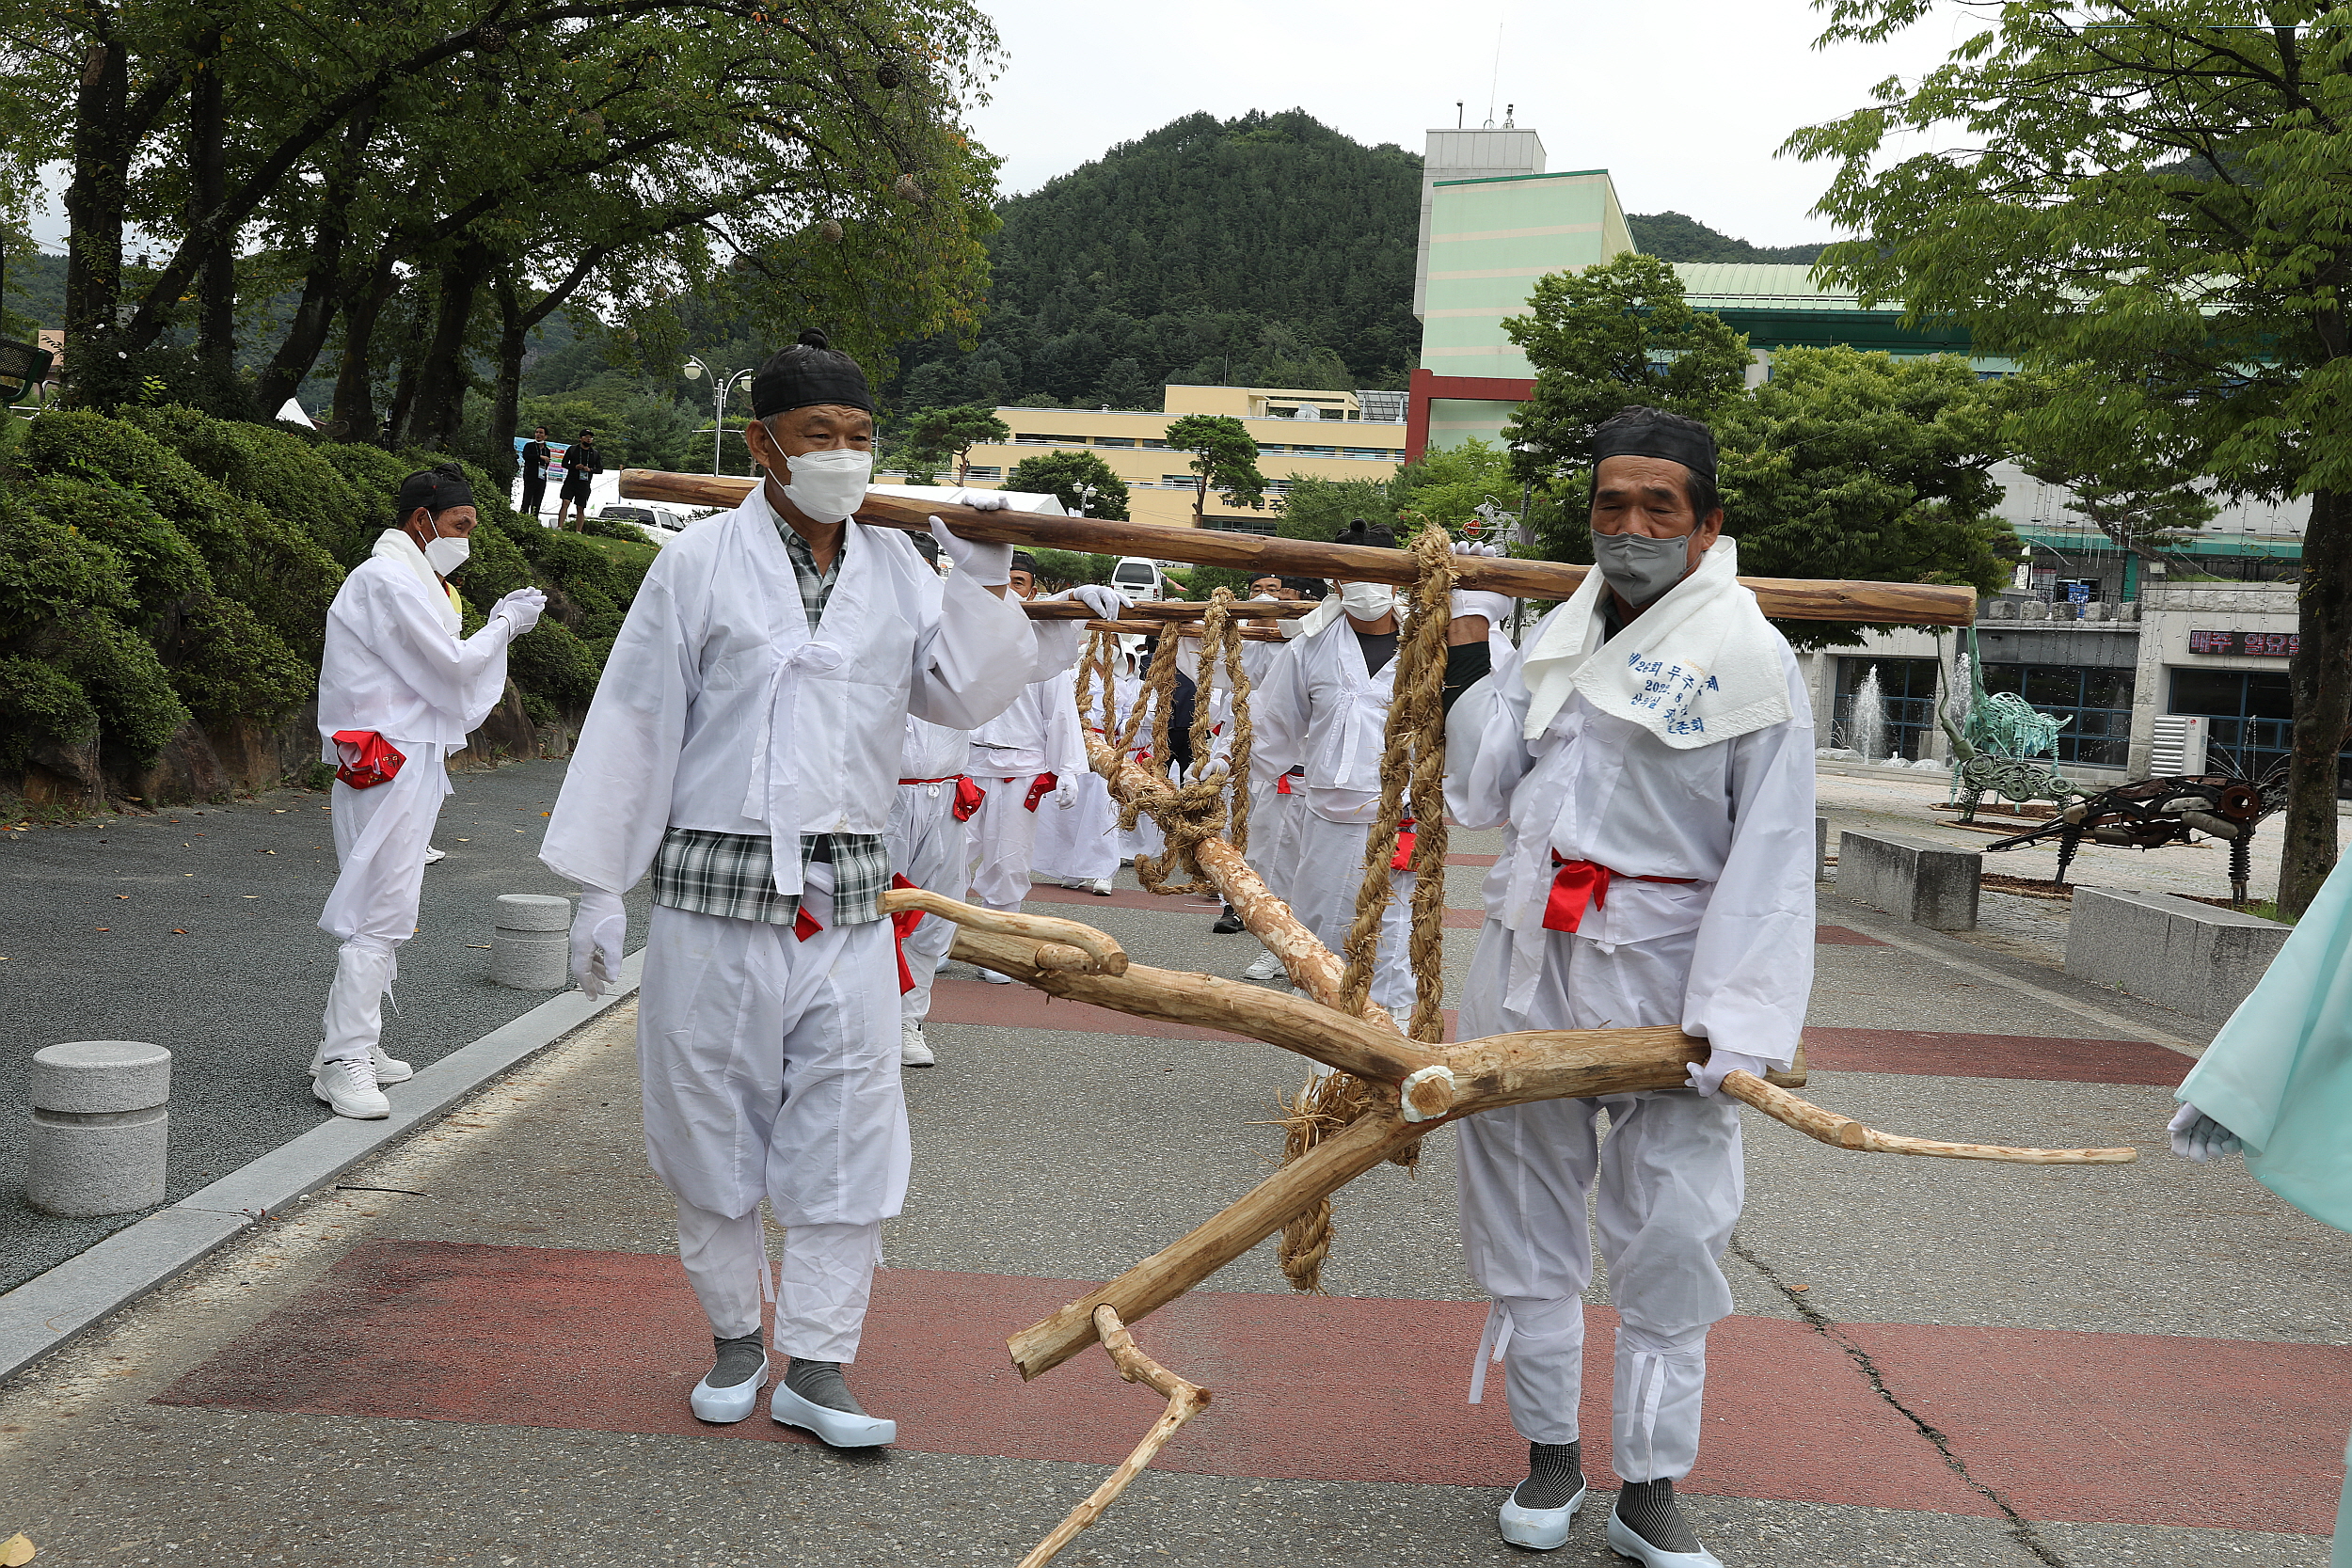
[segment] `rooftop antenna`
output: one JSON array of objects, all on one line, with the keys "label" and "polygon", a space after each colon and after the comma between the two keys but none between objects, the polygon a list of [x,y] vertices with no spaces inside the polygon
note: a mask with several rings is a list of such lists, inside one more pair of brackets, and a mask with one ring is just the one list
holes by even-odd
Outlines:
[{"label": "rooftop antenna", "polygon": [[1483,128],[1495,129],[1494,109],[1499,85],[1500,58],[1503,39],[1504,24],[1500,17],[1498,21],[1497,41],[1490,85],[1489,103]]},{"label": "rooftop antenna", "polygon": [[1515,127],[1515,103],[1506,103],[1503,126],[1506,130]]},{"label": "rooftop antenna", "polygon": [[1463,128],[1465,101],[1457,101],[1456,104],[1457,110],[1457,130]]}]

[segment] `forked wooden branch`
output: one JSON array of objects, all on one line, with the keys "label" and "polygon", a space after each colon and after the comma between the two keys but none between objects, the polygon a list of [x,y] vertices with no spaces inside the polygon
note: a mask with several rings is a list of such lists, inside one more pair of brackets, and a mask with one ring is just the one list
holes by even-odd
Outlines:
[{"label": "forked wooden branch", "polygon": [[879,905],[885,916],[914,909],[950,920],[961,930],[981,931],[1019,942],[1025,962],[1041,971],[1066,971],[1112,976],[1124,975],[1129,966],[1127,956],[1115,939],[1095,928],[1074,921],[973,907],[923,888],[894,888],[883,893]]},{"label": "forked wooden branch", "polygon": [[1111,1307],[1098,1307],[1093,1320],[1095,1331],[1126,1382],[1141,1382],[1167,1397],[1166,1408],[1144,1437],[1104,1481],[1022,1560],[1019,1568],[1042,1568],[1085,1528],[1093,1524],[1185,1422],[1213,1402],[1211,1392],[1172,1373],[1141,1351]]},{"label": "forked wooden branch", "polygon": [[2030,1164],[2097,1164],[2135,1163],[2137,1150],[2133,1148],[2040,1148],[1937,1141],[1883,1132],[1828,1110],[1740,1069],[1724,1075],[1723,1089],[1726,1093],[1821,1143],[1847,1150]]}]

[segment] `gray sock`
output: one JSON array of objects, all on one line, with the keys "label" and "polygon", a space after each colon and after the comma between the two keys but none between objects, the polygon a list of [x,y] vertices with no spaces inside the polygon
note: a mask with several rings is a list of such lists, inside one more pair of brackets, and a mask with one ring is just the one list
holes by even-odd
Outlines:
[{"label": "gray sock", "polygon": [[1585,1484],[1581,1468],[1581,1443],[1559,1445],[1529,1443],[1530,1475],[1512,1494],[1512,1501],[1521,1508],[1535,1510],[1555,1510],[1566,1507]]},{"label": "gray sock", "polygon": [[762,1333],[756,1331],[733,1338],[714,1337],[715,1360],[713,1368],[704,1380],[706,1386],[715,1388],[737,1386],[757,1375],[763,1367]]},{"label": "gray sock", "polygon": [[1695,1553],[1704,1549],[1699,1538],[1681,1514],[1675,1498],[1672,1479],[1624,1484],[1615,1506],[1615,1516],[1631,1531],[1661,1550],[1677,1553]]},{"label": "gray sock", "polygon": [[823,1408],[862,1416],[867,1414],[847,1386],[838,1362],[810,1360],[794,1357],[789,1362],[784,1379],[785,1386],[800,1397]]}]

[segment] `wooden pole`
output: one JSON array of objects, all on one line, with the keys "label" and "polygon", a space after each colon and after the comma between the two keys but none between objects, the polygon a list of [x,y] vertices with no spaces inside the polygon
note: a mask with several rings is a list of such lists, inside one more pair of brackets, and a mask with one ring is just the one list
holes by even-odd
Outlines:
[{"label": "wooden pole", "polygon": [[[856,515],[859,523],[923,532],[935,515],[964,539],[1184,562],[1251,572],[1410,585],[1420,574],[1410,552],[1216,531],[1000,510],[989,511],[892,495],[887,489],[870,491]],[[1805,579],[1742,578],[1769,617],[1854,623],[1966,626],[1974,623],[1978,597],[1973,587]],[[1464,557],[1454,563],[1458,586],[1541,600],[1565,600],[1591,569],[1584,565],[1499,557]],[[625,468],[618,483],[621,497],[731,508],[751,492],[755,480]]]}]

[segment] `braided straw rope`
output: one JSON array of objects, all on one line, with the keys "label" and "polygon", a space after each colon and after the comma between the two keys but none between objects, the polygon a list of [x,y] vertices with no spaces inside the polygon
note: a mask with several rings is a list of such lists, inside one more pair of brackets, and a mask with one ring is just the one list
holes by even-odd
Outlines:
[{"label": "braided straw rope", "polygon": [[[1431,523],[1411,546],[1422,567],[1400,647],[1382,763],[1380,813],[1369,838],[1356,916],[1345,943],[1341,1007],[1359,1012],[1366,1001],[1385,912],[1392,895],[1392,847],[1409,805],[1415,823],[1409,960],[1418,993],[1407,1034],[1418,1041],[1438,1042],[1443,1034],[1442,932],[1446,844],[1442,692],[1454,573],[1451,537],[1443,528]],[[1376,1102],[1366,1085],[1347,1074],[1334,1073],[1315,1078],[1282,1104],[1286,1164],[1303,1156],[1326,1135],[1352,1123]],[[1321,1267],[1330,1249],[1330,1206],[1327,1197],[1290,1220],[1281,1233],[1279,1259],[1295,1290],[1320,1292]],[[1389,1157],[1410,1169],[1418,1163],[1418,1139]]]}]

